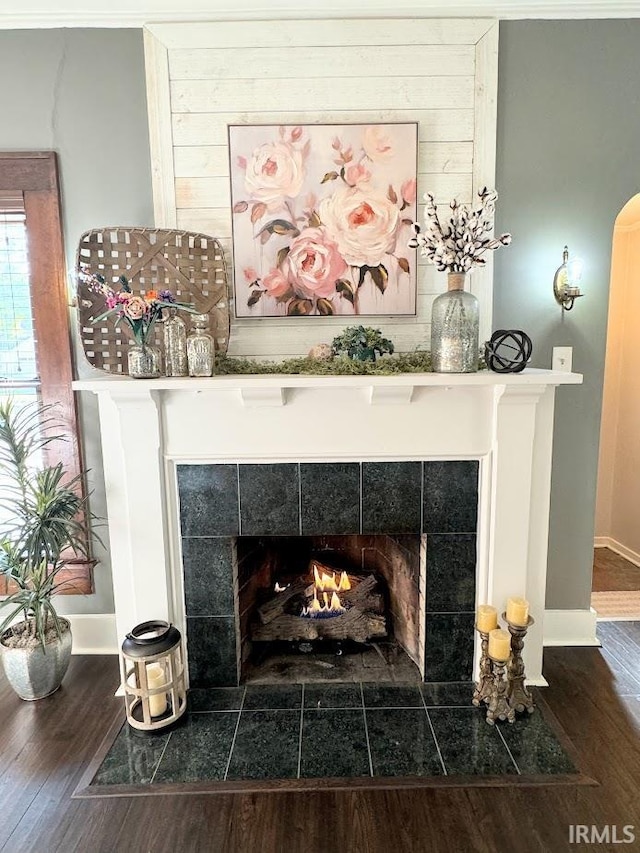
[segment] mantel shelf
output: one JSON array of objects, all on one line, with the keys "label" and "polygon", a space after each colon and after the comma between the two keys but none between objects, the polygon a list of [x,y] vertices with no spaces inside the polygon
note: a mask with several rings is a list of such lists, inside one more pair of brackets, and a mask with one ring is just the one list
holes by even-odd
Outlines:
[{"label": "mantel shelf", "polygon": [[[133,379],[127,376],[112,376],[108,374],[75,381],[73,385],[74,390],[98,393],[119,393],[157,391],[187,391],[195,393],[236,389],[261,389],[268,395],[277,389],[298,388],[376,388],[371,397],[393,396],[393,389],[430,386],[452,388],[488,387],[492,386],[573,385],[582,383],[582,374],[530,368],[518,374],[499,374],[488,371],[466,374],[413,373],[385,375],[329,375],[247,374],[216,376],[209,378],[181,378]],[[399,395],[411,397],[407,391]]]}]

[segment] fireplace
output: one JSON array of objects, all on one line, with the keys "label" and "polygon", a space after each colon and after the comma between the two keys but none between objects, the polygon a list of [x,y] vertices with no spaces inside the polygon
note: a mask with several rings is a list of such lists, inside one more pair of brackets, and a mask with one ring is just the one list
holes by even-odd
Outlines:
[{"label": "fireplace", "polygon": [[[107,376],[74,382],[75,390],[96,393],[99,402],[117,633],[120,640],[139,622],[160,618],[173,621],[188,638],[191,673],[196,682],[237,684],[239,676],[232,552],[232,540],[240,536],[426,535],[424,678],[435,681],[468,677],[472,670],[473,602],[503,605],[509,595],[525,595],[537,621],[528,634],[524,654],[529,683],[544,685],[542,655],[555,386],[582,382],[579,374],[527,369],[522,374],[500,375],[486,371],[464,375],[338,376],[219,376],[201,380],[168,378],[144,380]],[[473,499],[458,501],[460,490],[446,478],[440,492],[430,478],[438,465],[466,465],[476,468]],[[278,481],[260,482],[263,464],[281,465]],[[390,491],[381,474],[404,477],[404,488]],[[211,573],[225,579],[214,596],[204,588]],[[337,466],[326,480],[313,474],[324,465]],[[211,468],[219,468],[217,487],[212,482]]]},{"label": "fireplace", "polygon": [[420,580],[425,554],[423,537],[412,535],[341,536],[238,538],[233,569],[237,575],[241,682],[314,681],[419,680],[423,669],[424,633],[420,616]]},{"label": "fireplace", "polygon": [[473,625],[476,594],[478,473],[477,460],[393,462],[178,465],[177,477],[180,513],[190,684],[197,687],[229,686],[248,682],[315,681],[458,681],[471,679],[474,646]]}]

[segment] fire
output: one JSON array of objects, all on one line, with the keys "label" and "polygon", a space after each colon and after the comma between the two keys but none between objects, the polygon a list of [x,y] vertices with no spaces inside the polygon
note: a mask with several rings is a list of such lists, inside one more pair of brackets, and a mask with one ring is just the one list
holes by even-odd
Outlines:
[{"label": "fire", "polygon": [[301,616],[315,618],[325,618],[346,612],[346,609],[342,603],[338,594],[351,589],[351,583],[347,574],[344,570],[337,580],[335,571],[330,573],[323,570],[319,571],[315,564],[313,568],[314,586],[314,593],[310,605],[302,608]]},{"label": "fire", "polygon": [[313,574],[314,572],[314,582],[316,589],[322,592],[327,590],[337,592],[346,591],[351,589],[351,584],[347,573],[343,571],[338,582],[336,582],[336,572],[329,573],[322,570],[318,572],[318,566],[314,565]]}]

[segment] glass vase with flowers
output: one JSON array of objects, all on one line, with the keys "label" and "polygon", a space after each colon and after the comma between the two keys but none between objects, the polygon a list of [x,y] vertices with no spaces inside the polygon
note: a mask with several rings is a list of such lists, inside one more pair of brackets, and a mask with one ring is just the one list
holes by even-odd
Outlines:
[{"label": "glass vase with flowers", "polygon": [[478,192],[480,203],[474,210],[454,199],[450,204],[451,214],[447,222],[441,224],[433,194],[425,193],[424,232],[418,223],[414,223],[414,236],[408,245],[412,248],[419,248],[423,257],[440,271],[448,272],[448,290],[434,299],[431,322],[431,357],[434,372],[459,373],[474,372],[478,369],[479,351],[479,305],[475,295],[465,290],[466,275],[473,267],[486,265],[484,253],[510,244],[512,235],[506,233],[494,238],[490,236],[493,226],[497,193],[485,187]]},{"label": "glass vase with flowers", "polygon": [[123,324],[132,337],[127,361],[129,375],[134,378],[155,378],[161,375],[161,352],[153,343],[153,334],[156,322],[161,318],[163,309],[179,309],[190,312],[196,311],[192,306],[177,302],[173,293],[169,290],[150,290],[139,295],[132,292],[128,279],[123,275],[118,278],[119,290],[114,289],[101,274],[80,273],[80,279],[92,292],[100,294],[104,298],[107,310],[92,319],[92,323],[98,323],[109,317],[115,316],[116,325]]}]

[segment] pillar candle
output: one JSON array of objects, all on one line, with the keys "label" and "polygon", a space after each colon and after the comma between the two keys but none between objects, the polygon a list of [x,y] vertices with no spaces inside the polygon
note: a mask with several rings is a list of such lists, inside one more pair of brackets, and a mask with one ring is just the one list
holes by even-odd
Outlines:
[{"label": "pillar candle", "polygon": [[521,597],[512,597],[507,600],[506,619],[510,624],[520,627],[525,627],[528,625],[529,613],[529,602]]},{"label": "pillar candle", "polygon": [[488,633],[497,628],[497,610],[495,607],[488,605],[479,605],[477,609],[476,620],[476,624],[477,630],[484,633]]},{"label": "pillar candle", "polygon": [[509,632],[501,629],[494,629],[489,632],[488,655],[493,659],[501,661],[509,660],[511,647],[510,643],[511,639]]},{"label": "pillar candle", "polygon": [[[152,689],[157,688],[165,684],[166,680],[163,665],[157,662],[157,663],[148,664],[146,668],[148,689]],[[166,693],[159,693],[149,697],[149,709],[151,717],[157,717],[161,715],[166,711],[167,705],[167,697]]]}]

